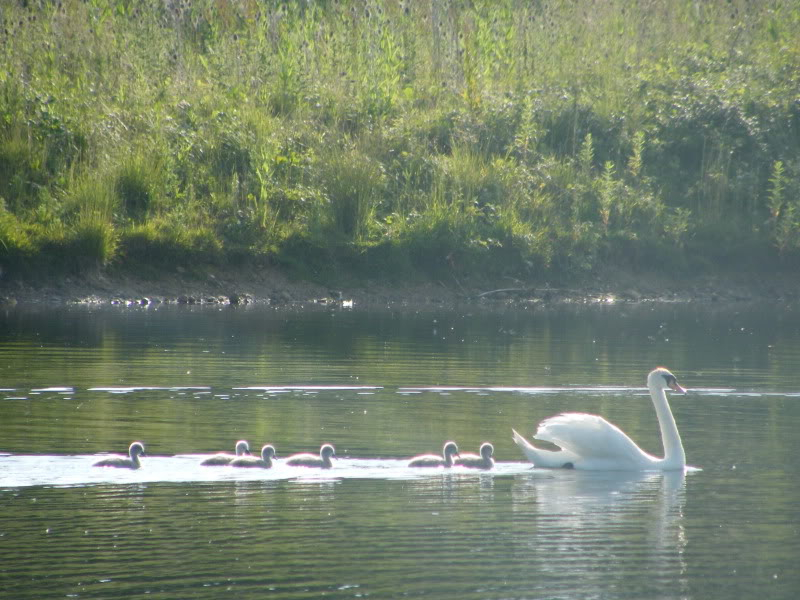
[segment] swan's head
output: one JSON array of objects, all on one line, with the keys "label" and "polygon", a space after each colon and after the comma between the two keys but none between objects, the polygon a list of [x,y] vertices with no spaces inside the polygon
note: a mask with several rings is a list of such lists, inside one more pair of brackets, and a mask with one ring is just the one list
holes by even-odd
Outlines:
[{"label": "swan's head", "polygon": [[493,456],[494,449],[492,443],[486,442],[481,445],[479,450],[481,457],[487,460]]},{"label": "swan's head", "polygon": [[336,457],[334,446],[330,444],[324,444],[320,450],[320,457],[324,460],[328,459],[332,457]]},{"label": "swan's head", "polygon": [[268,444],[263,446],[261,452],[261,456],[262,460],[267,461],[277,457],[275,448],[271,445]]},{"label": "swan's head", "polygon": [[235,452],[237,456],[249,455],[250,453],[249,443],[245,440],[238,440],[235,447]]},{"label": "swan's head", "polygon": [[143,443],[138,441],[134,441],[129,447],[129,455],[131,458],[140,456],[145,455],[145,451]]},{"label": "swan's head", "polygon": [[679,393],[686,393],[686,390],[682,386],[678,384],[676,377],[668,370],[662,367],[658,367],[651,372],[648,377],[648,386],[652,388],[660,389],[664,390],[668,388]]},{"label": "swan's head", "polygon": [[452,455],[459,456],[459,451],[457,446],[454,441],[449,441],[444,444],[443,450],[443,456],[447,457]]}]

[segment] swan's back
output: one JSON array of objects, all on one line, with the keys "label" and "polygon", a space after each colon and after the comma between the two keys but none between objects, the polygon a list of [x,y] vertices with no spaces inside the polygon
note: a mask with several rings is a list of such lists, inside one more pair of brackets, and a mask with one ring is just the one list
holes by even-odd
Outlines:
[{"label": "swan's back", "polygon": [[250,456],[249,443],[245,440],[240,440],[236,442],[235,451],[235,456],[227,453],[219,453],[206,459],[201,462],[201,465],[206,466],[222,466],[229,465],[235,458]]},{"label": "swan's back", "polygon": [[316,467],[326,469],[332,467],[331,457],[335,457],[335,451],[332,445],[326,444],[321,447],[319,455],[307,453],[296,454],[291,456],[286,459],[285,464],[291,466],[295,466]]},{"label": "swan's back", "polygon": [[642,451],[621,429],[599,416],[582,413],[564,413],[544,420],[539,426],[535,438],[555,444],[580,460],[588,460],[599,465],[605,464],[613,468],[628,468],[646,465],[655,459]]},{"label": "swan's back", "polygon": [[447,441],[443,448],[443,455],[426,454],[417,456],[411,459],[408,464],[409,467],[437,467],[439,466],[450,467],[454,464],[453,457],[459,454],[458,448],[455,442]]},{"label": "swan's back", "polygon": [[494,449],[491,443],[485,442],[479,449],[480,455],[470,453],[462,454],[455,460],[455,464],[467,467],[485,469],[491,469],[494,465],[493,453]]},{"label": "swan's back", "polygon": [[229,464],[231,467],[250,468],[271,468],[273,465],[272,459],[276,457],[276,453],[274,447],[270,445],[265,445],[262,449],[260,457],[250,456],[240,456],[233,459]]},{"label": "swan's back", "polygon": [[471,453],[464,453],[466,454],[461,454],[459,458],[455,460],[455,464],[457,465],[474,468],[485,469],[491,469],[494,465],[494,460],[491,456],[487,458]]},{"label": "swan's back", "polygon": [[430,454],[425,454],[414,457],[410,460],[408,464],[409,467],[429,467],[446,466],[445,459],[441,456]]},{"label": "swan's back", "polygon": [[135,469],[140,468],[140,462],[134,462],[131,458],[119,456],[114,457],[110,457],[99,461],[92,465],[96,467],[111,467]]},{"label": "swan's back", "polygon": [[92,465],[96,467],[110,467],[136,469],[140,468],[139,456],[145,454],[144,445],[140,442],[133,442],[129,448],[129,457],[118,456],[114,456],[98,461]]}]

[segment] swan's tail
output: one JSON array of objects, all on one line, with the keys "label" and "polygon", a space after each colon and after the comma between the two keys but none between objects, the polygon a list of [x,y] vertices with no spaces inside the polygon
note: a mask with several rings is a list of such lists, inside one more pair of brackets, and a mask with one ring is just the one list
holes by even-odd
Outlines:
[{"label": "swan's tail", "polygon": [[532,462],[536,467],[555,468],[560,468],[565,467],[570,462],[570,458],[563,450],[553,451],[536,448],[521,435],[512,428],[513,440],[522,451],[530,462]]}]

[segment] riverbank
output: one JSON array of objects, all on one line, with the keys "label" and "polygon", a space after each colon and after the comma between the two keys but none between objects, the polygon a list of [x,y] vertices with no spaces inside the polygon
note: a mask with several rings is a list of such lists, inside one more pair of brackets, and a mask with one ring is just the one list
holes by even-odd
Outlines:
[{"label": "riverbank", "polygon": [[[594,289],[596,283],[514,282],[501,276],[549,278],[597,272],[611,264],[654,270],[712,271],[716,265],[758,265],[767,271],[800,262],[800,170],[796,161],[800,124],[796,2],[731,6],[729,2],[671,3],[664,7],[614,0],[589,13],[577,2],[417,3],[380,2],[292,3],[223,3],[200,0],[166,10],[163,0],[81,2],[19,2],[6,5],[0,45],[0,264],[6,277],[25,280],[35,272],[57,296],[72,283],[51,284],[49,278],[101,265],[142,275],[212,265],[270,264],[317,278],[344,266],[360,277],[426,277],[455,296],[545,285]],[[75,285],[77,294],[116,294],[128,281],[103,275]],[[195,294],[222,293],[250,276],[224,275],[230,282],[216,286],[202,275]],[[135,285],[135,293],[174,294],[168,277],[163,286]],[[465,283],[467,273],[493,273],[500,281]],[[289,285],[277,294],[294,296]],[[262,292],[274,293],[269,279]]]},{"label": "riverbank", "polygon": [[468,302],[510,304],[608,303],[615,302],[795,302],[800,301],[800,279],[793,273],[729,273],[709,275],[675,276],[610,269],[579,280],[563,281],[525,281],[513,278],[490,279],[484,278],[461,279],[456,278],[395,283],[375,281],[356,281],[336,287],[296,278],[274,267],[260,268],[248,267],[190,273],[183,269],[148,277],[102,270],[60,278],[31,278],[0,282],[0,303],[7,305],[20,304],[102,304],[124,306],[159,304],[221,304],[225,305],[268,304],[273,306],[324,304],[351,306],[390,305],[451,305]]}]

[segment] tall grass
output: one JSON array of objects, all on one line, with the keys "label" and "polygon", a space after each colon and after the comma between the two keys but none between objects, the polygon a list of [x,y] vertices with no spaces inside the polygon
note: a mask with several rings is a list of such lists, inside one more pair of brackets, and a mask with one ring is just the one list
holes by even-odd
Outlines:
[{"label": "tall grass", "polygon": [[17,275],[57,256],[72,255],[68,266],[199,263],[275,259],[292,265],[313,259],[323,273],[348,264],[421,271],[523,276],[584,273],[608,263],[630,266],[716,266],[731,259],[786,266],[800,256],[800,70],[800,7],[793,1],[711,0],[707,2],[585,2],[349,0],[294,3],[212,0],[38,0],[0,6],[0,263]]}]

